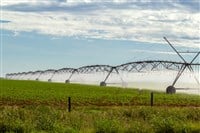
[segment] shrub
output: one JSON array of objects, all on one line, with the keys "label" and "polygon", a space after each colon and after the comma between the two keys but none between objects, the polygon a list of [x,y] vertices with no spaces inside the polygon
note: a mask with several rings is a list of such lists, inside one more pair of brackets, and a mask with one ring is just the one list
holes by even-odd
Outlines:
[{"label": "shrub", "polygon": [[95,121],[94,125],[95,127],[96,133],[115,133],[119,132],[119,126],[120,128],[119,123],[119,122],[115,120],[103,119],[105,120],[99,120]]}]

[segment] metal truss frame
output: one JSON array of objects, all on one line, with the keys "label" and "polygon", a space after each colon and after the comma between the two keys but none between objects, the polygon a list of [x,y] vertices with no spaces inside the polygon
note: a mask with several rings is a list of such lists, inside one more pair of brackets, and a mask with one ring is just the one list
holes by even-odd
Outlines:
[{"label": "metal truss frame", "polygon": [[[169,70],[173,70],[178,71],[177,75],[172,84],[166,88],[166,92],[169,93],[174,93],[176,92],[176,88],[174,86],[185,70],[187,68],[193,75],[198,84],[200,84],[199,79],[195,76],[193,67],[200,67],[200,63],[194,63],[194,62],[200,54],[200,51],[196,52],[191,52],[187,51],[185,52],[181,52],[177,51],[175,47],[168,41],[166,37],[164,37],[164,39],[170,46],[180,58],[182,62],[171,61],[161,60],[151,60],[139,61],[131,62],[115,66],[105,65],[93,65],[85,66],[78,68],[62,68],[57,70],[55,69],[50,69],[42,71],[43,70],[25,72],[15,73],[6,74],[6,78],[11,79],[25,79],[30,80],[32,76],[37,76],[35,80],[40,80],[41,76],[47,75],[48,74],[49,76],[48,81],[51,82],[56,74],[66,74],[70,75],[66,78],[65,83],[70,83],[70,81],[74,75],[75,74],[88,74],[97,72],[104,73],[106,75],[103,81],[100,81],[100,86],[105,86],[107,85],[107,81],[111,74],[114,73],[118,75],[119,75],[121,81],[124,82],[122,77],[120,75],[121,72],[129,72],[136,73],[140,72],[142,73],[152,71]],[[180,54],[182,53],[192,53],[196,55],[193,58],[190,62],[187,62],[185,58]]]},{"label": "metal truss frame", "polygon": [[[177,75],[172,84],[172,85],[167,87],[166,92],[167,93],[174,93],[176,92],[176,88],[174,86],[183,73],[186,69],[187,67],[191,73],[192,73],[194,78],[198,84],[200,84],[199,79],[195,76],[194,69],[192,67],[193,63],[197,58],[200,54],[200,51],[194,52],[184,51],[186,52],[180,52],[170,43],[166,37],[163,37],[164,39],[174,51],[180,58],[183,61],[181,66],[179,70],[178,71]],[[191,53],[195,54],[195,55],[191,61],[189,62],[187,62],[185,58],[180,54],[183,53]]]},{"label": "metal truss frame", "polygon": [[150,71],[169,70],[173,70],[178,71],[176,78],[171,86],[174,86],[178,79],[181,75],[187,66],[191,72],[194,73],[193,66],[198,66],[199,68],[200,64],[198,63],[193,63],[199,54],[197,54],[194,59],[190,62],[188,62],[190,63],[169,61],[153,60],[139,61],[122,64],[117,66],[103,65],[95,65],[85,66],[78,68],[64,68],[56,70],[54,69],[50,69],[42,71],[41,70],[33,72],[32,71],[28,72],[14,73],[8,74],[7,73],[6,78],[15,79],[31,79],[31,76],[37,75],[37,78],[34,80],[40,80],[40,77],[46,75],[44,74],[48,74],[50,75],[48,79],[49,82],[51,82],[53,78],[56,74],[63,73],[68,73],[70,77],[67,77],[65,81],[66,83],[70,83],[71,78],[76,74],[88,74],[97,72],[101,72],[106,74],[104,80],[100,82],[100,86],[106,86],[106,82],[112,73],[114,73],[118,74],[122,82],[124,82],[122,77],[120,76],[120,72],[129,72],[136,73],[140,72],[142,73]]}]

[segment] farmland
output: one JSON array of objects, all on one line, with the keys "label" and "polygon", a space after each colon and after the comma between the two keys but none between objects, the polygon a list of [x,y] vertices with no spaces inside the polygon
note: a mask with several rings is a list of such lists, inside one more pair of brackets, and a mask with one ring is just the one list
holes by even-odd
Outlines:
[{"label": "farmland", "polygon": [[[0,132],[34,132],[199,132],[200,130],[199,123],[200,125],[200,97],[197,95],[191,95],[179,94],[169,95],[159,92],[154,92],[154,106],[150,107],[150,91],[145,90],[111,87],[101,87],[89,85],[52,83],[31,81],[6,80],[2,79],[0,81]],[[72,111],[68,112],[67,108],[68,102],[67,104],[68,97],[71,97]]]}]

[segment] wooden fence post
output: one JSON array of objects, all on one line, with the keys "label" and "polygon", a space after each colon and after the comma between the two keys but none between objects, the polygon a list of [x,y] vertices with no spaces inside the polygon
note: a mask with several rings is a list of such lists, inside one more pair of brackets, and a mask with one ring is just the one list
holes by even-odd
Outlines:
[{"label": "wooden fence post", "polygon": [[154,96],[152,91],[151,94],[151,106],[153,106],[154,102],[153,104],[154,100],[153,102]]},{"label": "wooden fence post", "polygon": [[68,112],[71,112],[71,97],[68,97]]}]

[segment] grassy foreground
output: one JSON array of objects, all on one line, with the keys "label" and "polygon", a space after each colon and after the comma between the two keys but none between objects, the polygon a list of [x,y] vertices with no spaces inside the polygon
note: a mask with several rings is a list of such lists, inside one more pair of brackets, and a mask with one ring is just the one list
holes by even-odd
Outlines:
[{"label": "grassy foreground", "polygon": [[[200,97],[195,95],[187,95],[183,94],[167,95],[163,93],[157,92],[154,93],[154,107],[150,107],[150,91],[139,91],[136,89],[125,89],[113,87],[102,87],[87,85],[69,84],[51,83],[31,81],[26,81],[4,80],[0,79],[0,132],[70,132],[82,132],[86,133],[95,132],[103,133],[116,132],[174,132],[200,132]],[[67,112],[67,98],[70,96],[72,100],[72,112]]]}]

